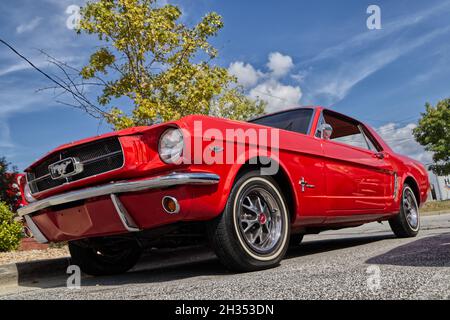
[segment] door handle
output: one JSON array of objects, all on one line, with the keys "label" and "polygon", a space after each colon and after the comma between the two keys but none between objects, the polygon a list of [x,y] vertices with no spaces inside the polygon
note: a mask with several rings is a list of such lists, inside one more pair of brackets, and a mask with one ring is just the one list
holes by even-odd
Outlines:
[{"label": "door handle", "polygon": [[383,159],[385,158],[385,156],[383,152],[378,152],[373,155],[374,158]]}]

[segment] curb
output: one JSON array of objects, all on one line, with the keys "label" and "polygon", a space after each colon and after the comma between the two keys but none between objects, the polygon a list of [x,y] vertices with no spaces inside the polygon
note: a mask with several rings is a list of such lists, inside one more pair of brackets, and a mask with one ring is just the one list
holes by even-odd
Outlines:
[{"label": "curb", "polygon": [[441,215],[450,214],[450,210],[438,210],[440,211],[435,211],[421,212],[420,214],[423,216],[434,216]]},{"label": "curb", "polygon": [[17,285],[23,282],[32,282],[44,277],[51,277],[66,274],[67,267],[70,265],[70,258],[61,258],[57,259],[51,259],[16,263],[0,265],[0,286]]}]

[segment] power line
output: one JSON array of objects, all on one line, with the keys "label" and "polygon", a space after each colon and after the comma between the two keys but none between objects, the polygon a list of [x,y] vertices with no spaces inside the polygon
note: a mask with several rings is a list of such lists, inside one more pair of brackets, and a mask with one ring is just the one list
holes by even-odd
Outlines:
[{"label": "power line", "polygon": [[[401,119],[398,121],[395,122],[397,123],[401,123],[416,120],[420,118],[416,115],[415,115],[405,118]],[[390,122],[390,120],[373,119],[365,118],[361,118],[362,120],[376,122]]]},{"label": "power line", "polygon": [[283,98],[267,93],[256,90],[253,90],[254,92],[268,96],[272,97],[273,98],[279,99],[287,102],[292,102],[287,99]]},{"label": "power line", "polygon": [[409,138],[402,138],[386,139],[382,139],[386,142],[398,142],[408,140],[412,140],[415,138],[411,137],[407,137]]},{"label": "power line", "polygon": [[[33,68],[59,87],[69,92],[76,97],[85,101],[84,97],[79,96],[78,94],[66,86],[62,84],[58,81],[35,65],[28,59],[19,52],[12,46],[4,40],[0,38],[0,42],[10,49],[14,53],[29,64]],[[274,98],[288,102],[292,102],[287,99],[271,94],[260,91],[255,91],[255,92]],[[409,121],[407,120],[418,116],[413,116],[411,117],[405,118],[400,121],[396,121],[395,124],[403,123]],[[391,122],[388,120],[378,120],[365,118],[362,118],[363,120],[379,122]],[[396,130],[396,128],[390,128],[392,129],[383,130],[382,134]]]},{"label": "power line", "polygon": [[18,56],[24,60],[32,67],[43,75],[51,81],[60,87],[66,90],[67,90],[67,88],[52,77],[33,64],[33,63],[20,53],[17,50],[4,40],[0,38],[0,42],[4,44],[6,46]]},{"label": "power line", "polygon": [[[405,123],[411,121],[415,121],[421,118],[420,117],[420,116],[415,115],[404,118],[399,120],[401,121],[393,120],[382,120],[378,119],[360,118],[362,120],[366,121],[379,122],[383,122],[387,124],[389,123],[393,123],[396,125]],[[253,89],[254,92],[274,98],[291,103],[289,100],[275,95]],[[397,128],[393,128],[391,129],[387,129],[383,131],[383,133],[393,131],[397,130],[395,129]]]},{"label": "power line", "polygon": [[[66,75],[69,79],[69,83],[67,84],[58,77],[62,82],[62,83],[55,79],[35,65],[28,59],[19,52],[11,45],[4,40],[0,38],[0,42],[10,49],[14,53],[29,64],[33,68],[59,87],[72,95],[72,96],[85,110],[85,111],[91,115],[93,115],[89,109],[90,107],[93,110],[98,112],[102,115],[106,113],[100,109],[89,101],[83,94],[79,92],[76,86],[59,64],[56,64]],[[76,91],[72,90],[70,82],[74,87]],[[68,105],[70,104],[64,103]]]}]

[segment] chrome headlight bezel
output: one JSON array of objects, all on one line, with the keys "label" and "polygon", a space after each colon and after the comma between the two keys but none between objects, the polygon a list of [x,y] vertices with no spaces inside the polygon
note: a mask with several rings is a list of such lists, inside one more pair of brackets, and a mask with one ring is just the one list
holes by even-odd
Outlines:
[{"label": "chrome headlight bezel", "polygon": [[24,195],[25,199],[29,204],[38,200],[33,197],[33,196],[30,188],[28,183],[25,183],[24,190]]},{"label": "chrome headlight bezel", "polygon": [[184,147],[185,143],[183,134],[181,129],[177,127],[168,127],[160,136],[158,147],[158,151],[160,158],[164,163],[169,164],[177,164],[181,163],[183,154]]}]

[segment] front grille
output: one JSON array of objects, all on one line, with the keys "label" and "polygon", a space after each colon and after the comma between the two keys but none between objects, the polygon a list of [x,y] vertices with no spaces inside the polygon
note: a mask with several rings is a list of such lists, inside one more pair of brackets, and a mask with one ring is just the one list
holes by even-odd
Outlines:
[{"label": "front grille", "polygon": [[[32,193],[41,192],[68,183],[92,176],[118,169],[122,167],[124,163],[124,158],[122,149],[118,138],[114,137],[93,142],[66,149],[52,154],[40,164],[35,167],[27,175],[28,182]],[[63,159],[74,158],[83,164],[83,171],[75,175],[66,178],[54,179],[50,176],[49,166]]]}]

